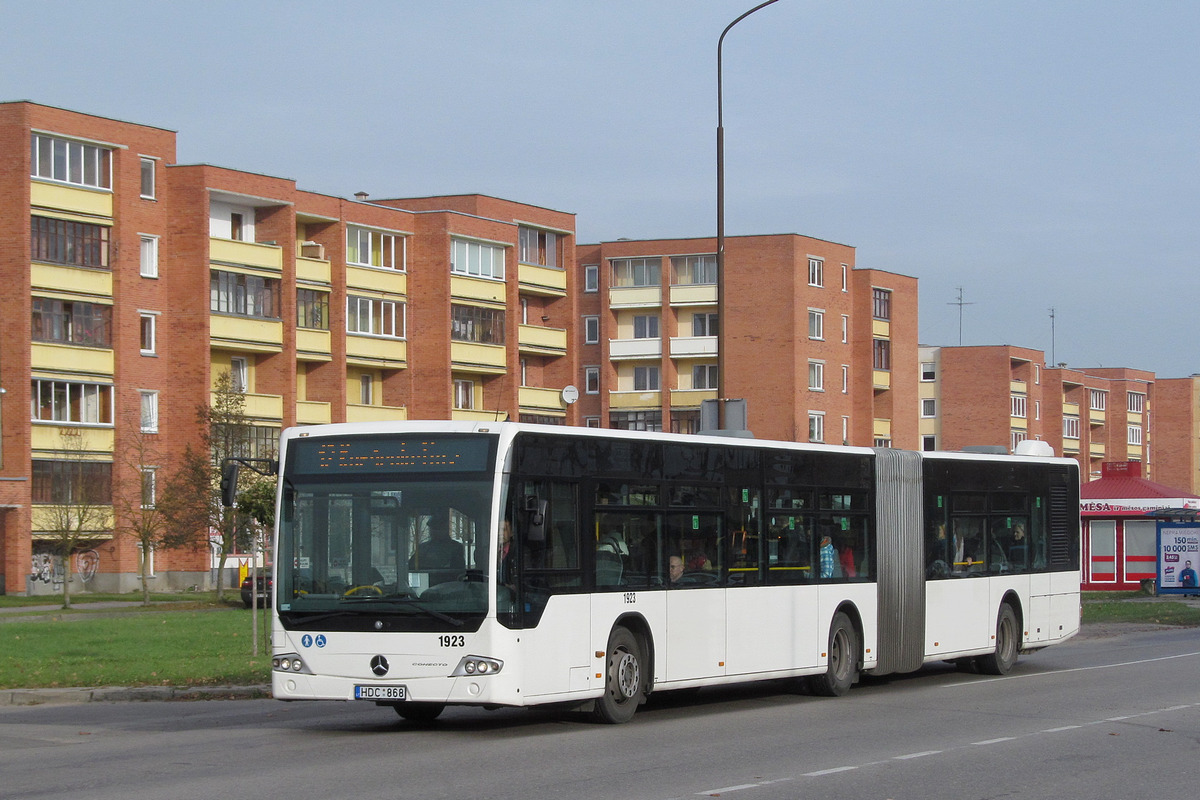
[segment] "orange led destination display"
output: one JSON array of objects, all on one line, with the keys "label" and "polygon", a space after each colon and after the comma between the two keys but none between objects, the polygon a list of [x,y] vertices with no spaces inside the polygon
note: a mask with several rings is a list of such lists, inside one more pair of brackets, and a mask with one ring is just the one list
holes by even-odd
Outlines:
[{"label": "orange led destination display", "polygon": [[489,468],[492,442],[486,437],[422,437],[362,436],[358,437],[294,440],[291,444],[292,458],[291,473],[309,476],[343,474],[454,473],[483,471]]}]

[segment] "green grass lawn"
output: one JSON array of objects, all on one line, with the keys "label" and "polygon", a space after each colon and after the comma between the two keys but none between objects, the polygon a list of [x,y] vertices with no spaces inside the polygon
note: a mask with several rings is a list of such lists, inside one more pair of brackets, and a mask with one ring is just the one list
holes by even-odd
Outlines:
[{"label": "green grass lawn", "polygon": [[259,657],[252,657],[251,612],[240,607],[211,610],[162,610],[109,614],[100,617],[0,623],[0,688],[163,685],[181,687],[269,683],[270,649],[260,642]]}]

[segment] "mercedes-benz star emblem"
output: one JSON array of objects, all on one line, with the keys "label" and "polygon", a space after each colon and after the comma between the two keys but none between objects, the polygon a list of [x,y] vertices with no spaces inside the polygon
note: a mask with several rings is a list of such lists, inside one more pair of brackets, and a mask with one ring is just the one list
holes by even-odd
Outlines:
[{"label": "mercedes-benz star emblem", "polygon": [[370,668],[375,675],[381,677],[387,674],[389,670],[389,665],[387,660],[383,655],[378,655],[373,657],[370,663]]}]

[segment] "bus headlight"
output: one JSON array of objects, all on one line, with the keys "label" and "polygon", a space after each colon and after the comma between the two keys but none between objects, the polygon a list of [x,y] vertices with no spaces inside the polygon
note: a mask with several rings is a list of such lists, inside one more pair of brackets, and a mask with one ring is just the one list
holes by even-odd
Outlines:
[{"label": "bus headlight", "polygon": [[499,672],[503,666],[503,661],[483,656],[470,655],[463,658],[451,674],[452,677],[476,676],[487,675]]},{"label": "bus headlight", "polygon": [[284,672],[312,674],[297,653],[276,655],[272,659],[272,666],[273,670]]}]

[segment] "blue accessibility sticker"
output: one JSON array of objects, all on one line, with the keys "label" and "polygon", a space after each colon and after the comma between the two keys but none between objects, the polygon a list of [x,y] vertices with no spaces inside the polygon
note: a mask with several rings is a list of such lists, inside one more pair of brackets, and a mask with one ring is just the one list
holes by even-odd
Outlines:
[{"label": "blue accessibility sticker", "polygon": [[306,648],[311,647],[313,642],[312,636],[308,634],[304,634],[301,639],[301,644]]},{"label": "blue accessibility sticker", "polygon": [[327,641],[326,638],[323,634],[318,634],[315,639],[315,643],[318,648],[323,648],[326,644]]}]

